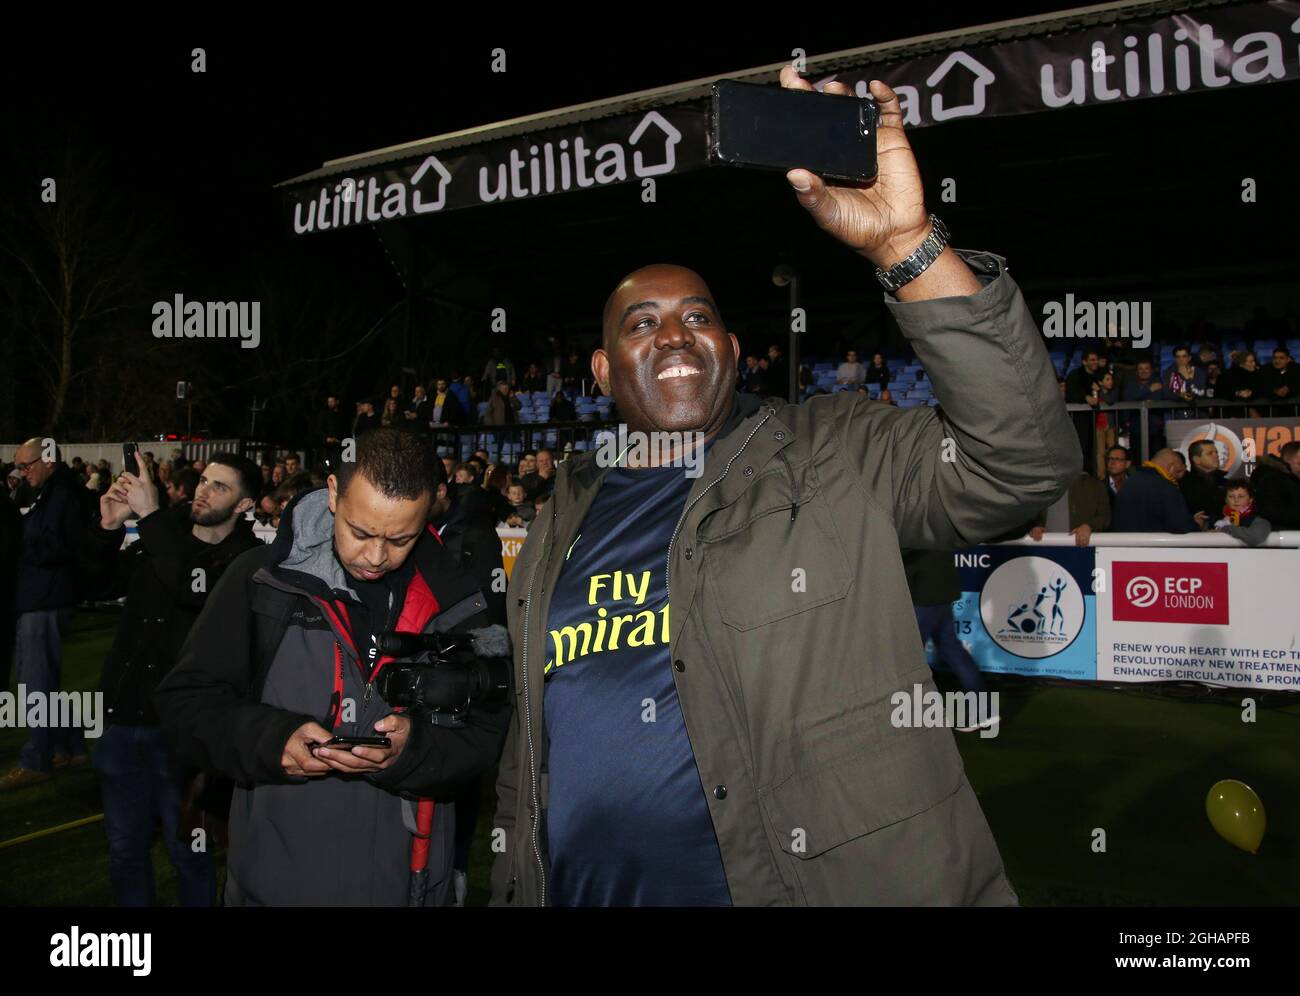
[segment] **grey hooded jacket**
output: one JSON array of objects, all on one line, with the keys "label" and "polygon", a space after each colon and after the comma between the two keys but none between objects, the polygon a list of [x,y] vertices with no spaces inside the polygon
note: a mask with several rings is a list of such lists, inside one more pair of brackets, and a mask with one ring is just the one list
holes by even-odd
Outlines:
[{"label": "grey hooded jacket", "polygon": [[[415,798],[435,798],[426,905],[444,905],[449,891],[455,820],[450,798],[458,784],[491,769],[499,754],[510,710],[475,709],[458,725],[437,725],[417,715],[404,751],[392,767],[367,776],[289,777],[281,768],[281,754],[292,732],[311,719],[342,735],[372,735],[374,723],[392,711],[371,685],[381,668],[363,673],[348,622],[348,605],[359,605],[333,552],[333,518],[324,489],[302,495],[286,509],[274,544],[242,554],[216,585],[182,649],[179,662],[154,697],[164,731],[188,762],[234,779],[226,900],[228,905],[406,905]],[[420,537],[400,572],[403,594],[391,605],[387,628],[404,632],[463,631],[488,624],[484,597],[431,530]],[[343,694],[335,700],[335,677],[342,668]],[[265,651],[266,633],[280,637]],[[330,726],[337,704],[339,723]]]},{"label": "grey hooded jacket", "polygon": [[[666,557],[672,674],[735,905],[874,904],[1012,904],[1017,900],[949,729],[897,725],[898,693],[933,692],[911,604],[899,547],[950,549],[980,542],[1024,521],[1065,493],[1082,460],[1043,340],[1000,256],[961,252],[985,286],[968,296],[887,305],[931,378],[945,417],[928,407],[901,410],[850,392],[814,397],[799,405],[742,395],[693,484]],[[565,558],[605,474],[588,452],[560,464],[553,498],[534,524],[512,571],[507,605],[515,654],[517,703],[500,767],[496,826],[506,843],[493,868],[494,904],[547,905],[547,751],[540,663],[546,659],[548,605]]]}]

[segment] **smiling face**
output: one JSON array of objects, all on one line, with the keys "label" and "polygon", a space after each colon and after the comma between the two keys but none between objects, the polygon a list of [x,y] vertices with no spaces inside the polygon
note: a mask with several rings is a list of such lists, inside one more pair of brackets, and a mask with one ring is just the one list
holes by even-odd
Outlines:
[{"label": "smiling face", "polygon": [[736,336],[727,333],[707,285],[696,272],[676,265],[658,264],[633,272],[620,283],[606,304],[603,323],[604,347],[593,354],[592,370],[603,392],[613,396],[631,431],[716,431],[729,413],[740,352]]}]

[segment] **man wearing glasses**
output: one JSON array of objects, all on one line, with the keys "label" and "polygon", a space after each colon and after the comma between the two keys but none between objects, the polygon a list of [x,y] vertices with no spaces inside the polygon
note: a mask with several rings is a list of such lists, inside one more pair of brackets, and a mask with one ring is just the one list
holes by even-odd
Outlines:
[{"label": "man wearing glasses", "polygon": [[[87,523],[81,489],[72,471],[63,463],[52,441],[33,438],[21,445],[14,456],[16,466],[34,497],[22,523],[15,609],[17,613],[15,646],[18,682],[24,686],[29,700],[36,692],[45,697],[59,690],[61,683],[63,638],[70,625],[76,601],[76,561]],[[0,779],[0,791],[10,791],[49,780],[55,767],[84,763],[88,756],[81,728],[50,728],[43,725],[30,727],[30,738],[21,751],[19,764]]]}]

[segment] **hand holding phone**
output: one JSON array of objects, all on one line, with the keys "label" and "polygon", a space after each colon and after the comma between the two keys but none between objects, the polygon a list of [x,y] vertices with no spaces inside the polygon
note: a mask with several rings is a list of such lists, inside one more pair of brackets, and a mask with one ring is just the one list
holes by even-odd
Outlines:
[{"label": "hand holding phone", "polygon": [[392,743],[389,738],[382,736],[364,736],[342,737],[336,736],[324,742],[309,745],[311,750],[324,747],[347,749],[354,747],[370,747],[384,749],[392,748]]},{"label": "hand holding phone", "polygon": [[[868,88],[880,113],[875,135],[877,174],[870,183],[845,186],[827,182],[806,167],[795,168],[785,174],[800,202],[820,228],[886,271],[915,251],[932,229],[919,170],[903,127],[903,114],[898,95],[882,81],[872,80]],[[945,296],[978,292],[981,285],[972,272],[954,254],[948,253],[929,268],[934,275],[948,271],[940,281],[929,278],[931,293],[940,288]],[[781,86],[793,90],[813,91],[813,84],[801,78],[791,65],[781,71]],[[834,81],[826,84],[823,92],[848,96],[851,92],[845,84]]]}]

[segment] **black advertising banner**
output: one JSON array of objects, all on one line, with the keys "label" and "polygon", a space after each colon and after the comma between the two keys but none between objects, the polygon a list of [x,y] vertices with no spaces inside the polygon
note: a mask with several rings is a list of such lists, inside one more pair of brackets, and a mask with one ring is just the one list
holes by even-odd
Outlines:
[{"label": "black advertising banner", "polygon": [[286,193],[285,204],[292,232],[297,235],[416,217],[453,210],[651,178],[705,165],[707,160],[707,114],[705,108],[682,105],[569,126],[390,163],[294,188]]},{"label": "black advertising banner", "polygon": [[1102,25],[1040,38],[1029,38],[938,53],[913,60],[857,67],[817,79],[817,84],[840,79],[865,96],[870,79],[884,79],[899,95],[906,127],[921,127],[964,118],[1020,114],[1300,78],[1300,3],[1289,0],[1208,8],[1163,17]]},{"label": "black advertising banner", "polygon": [[[1300,0],[1271,0],[1267,2],[1217,7],[947,51],[910,60],[865,65],[814,79],[819,87],[829,80],[845,81],[865,96],[870,78],[885,79],[899,94],[907,127],[923,127],[960,119],[1032,113],[1300,78]],[[708,164],[707,100],[617,116],[410,158],[288,187],[284,200],[287,221],[295,235],[398,220],[447,211],[636,181],[699,168]]]}]

